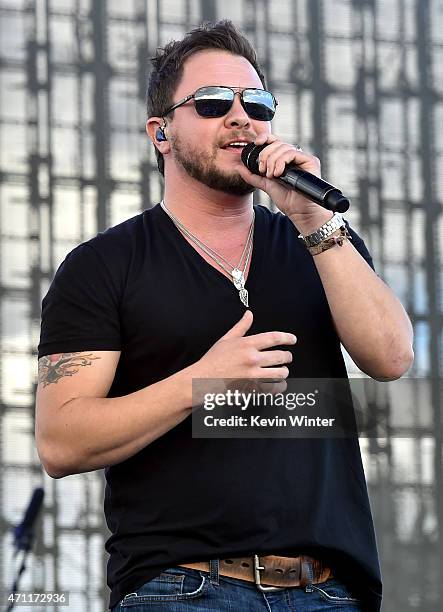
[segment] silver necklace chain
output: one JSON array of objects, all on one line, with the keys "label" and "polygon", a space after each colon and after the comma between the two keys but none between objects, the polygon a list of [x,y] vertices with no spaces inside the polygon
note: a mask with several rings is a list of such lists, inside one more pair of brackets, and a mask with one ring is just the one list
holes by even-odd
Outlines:
[{"label": "silver necklace chain", "polygon": [[[239,268],[247,250],[250,245],[253,229],[253,223],[251,223],[244,249],[238,265],[234,266],[210,247],[204,243],[187,228],[174,216],[172,212],[167,209],[165,205],[161,203],[162,207],[171,218],[176,226],[181,230],[205,251],[212,258],[226,271],[230,274],[232,271],[223,266],[220,260],[222,260],[232,269]],[[255,215],[255,211],[253,211],[253,215]]]},{"label": "silver necklace chain", "polygon": [[[216,262],[219,267],[229,274],[235,287],[239,292],[240,301],[248,308],[248,292],[245,288],[245,273],[251,256],[253,243],[253,234],[255,218],[255,212],[253,209],[253,218],[249,230],[245,246],[237,266],[234,266],[218,253],[204,243],[187,228],[182,223],[166,206],[163,200],[159,204],[180,231],[181,231],[192,241],[198,246],[212,259]],[[241,265],[244,258],[245,261],[242,269]],[[223,264],[227,264],[228,268]]]}]

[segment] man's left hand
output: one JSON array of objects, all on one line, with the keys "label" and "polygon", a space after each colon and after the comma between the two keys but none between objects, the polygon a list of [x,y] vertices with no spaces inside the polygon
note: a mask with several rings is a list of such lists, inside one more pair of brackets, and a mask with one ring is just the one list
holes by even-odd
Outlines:
[{"label": "man's left hand", "polygon": [[280,183],[276,180],[284,171],[287,164],[294,163],[301,169],[320,177],[321,162],[317,157],[305,153],[295,146],[283,142],[274,135],[263,132],[258,135],[254,141],[256,145],[269,144],[261,152],[259,156],[259,169],[263,176],[251,173],[241,161],[238,167],[238,172],[246,182],[266,192],[278,208],[293,221],[294,225],[304,234],[314,230],[331,218],[332,213],[298,192]]}]

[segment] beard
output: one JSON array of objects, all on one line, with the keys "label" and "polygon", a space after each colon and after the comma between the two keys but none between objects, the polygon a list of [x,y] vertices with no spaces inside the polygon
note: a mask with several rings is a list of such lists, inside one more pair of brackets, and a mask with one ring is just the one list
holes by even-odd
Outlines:
[{"label": "beard", "polygon": [[188,175],[214,190],[221,191],[228,194],[242,196],[247,195],[255,191],[255,187],[248,183],[235,171],[230,172],[225,172],[219,169],[216,164],[216,157],[219,147],[214,147],[212,154],[203,152],[189,147],[185,150],[183,145],[177,136],[170,136],[169,140],[174,152],[176,158]]}]

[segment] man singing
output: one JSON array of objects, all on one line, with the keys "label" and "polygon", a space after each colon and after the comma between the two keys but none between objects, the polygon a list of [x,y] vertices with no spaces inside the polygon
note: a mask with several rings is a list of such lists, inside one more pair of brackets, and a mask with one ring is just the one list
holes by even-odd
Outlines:
[{"label": "man singing", "polygon": [[[45,470],[54,478],[104,468],[106,474],[105,513],[111,536],[107,543],[111,611],[259,611],[380,610],[381,583],[376,544],[357,437],[223,439],[192,438],[192,379],[247,379],[275,381],[296,378],[347,378],[341,343],[364,372],[378,380],[394,380],[406,372],[413,360],[411,324],[401,304],[377,275],[363,241],[341,218],[276,180],[289,163],[320,177],[320,160],[273,135],[270,122],[278,109],[249,42],[229,21],[204,25],[157,51],[147,91],[148,117],[146,128],[165,184],[162,202],[80,245],[65,257],[43,302],[36,423],[37,448]],[[268,144],[260,153],[259,175],[252,174],[241,162],[242,147],[249,143]],[[279,212],[252,205],[255,188],[267,193]]]}]

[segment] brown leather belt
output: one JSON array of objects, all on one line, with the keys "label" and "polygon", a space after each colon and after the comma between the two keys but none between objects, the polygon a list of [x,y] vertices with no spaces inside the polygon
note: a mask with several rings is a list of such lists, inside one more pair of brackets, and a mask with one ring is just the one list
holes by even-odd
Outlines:
[{"label": "brown leather belt", "polygon": [[[261,591],[272,591],[290,587],[305,586],[309,583],[315,584],[325,581],[332,576],[332,570],[320,560],[304,555],[296,557],[286,557],[270,555],[266,556],[256,556],[246,557],[223,559],[219,560],[219,571],[220,575],[236,578],[255,583]],[[180,566],[209,572],[209,561],[184,564]]]}]

